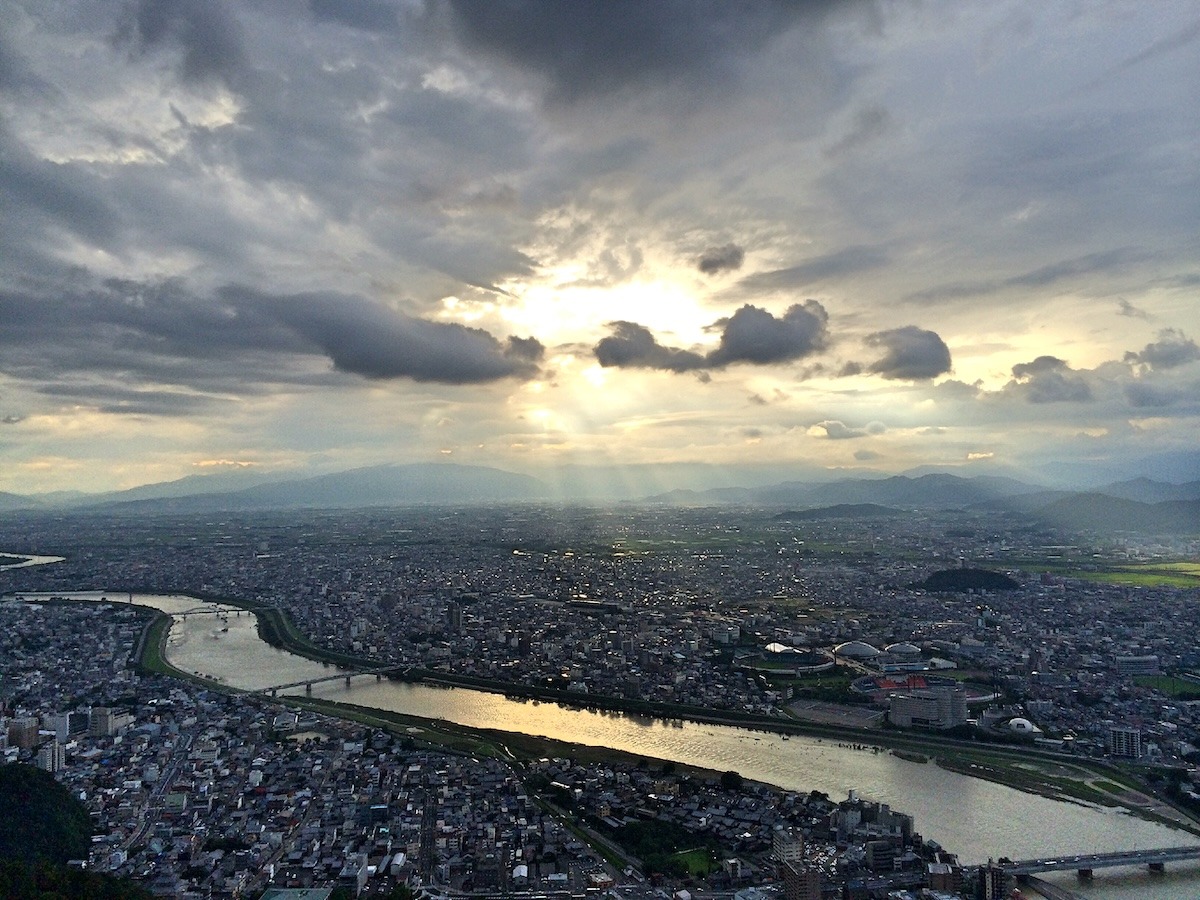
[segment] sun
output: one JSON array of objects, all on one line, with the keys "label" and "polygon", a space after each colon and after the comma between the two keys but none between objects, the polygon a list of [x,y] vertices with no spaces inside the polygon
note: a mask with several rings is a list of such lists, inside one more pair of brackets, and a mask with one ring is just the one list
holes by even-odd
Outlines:
[{"label": "sun", "polygon": [[706,342],[705,326],[712,322],[715,315],[702,304],[690,285],[669,277],[630,281],[611,285],[602,285],[570,279],[568,270],[549,273],[540,281],[505,287],[513,299],[501,305],[501,314],[514,333],[536,333],[549,345],[596,341],[596,335],[605,333],[605,324],[615,321],[631,321],[645,326],[657,334],[669,336],[671,342],[689,345]]}]

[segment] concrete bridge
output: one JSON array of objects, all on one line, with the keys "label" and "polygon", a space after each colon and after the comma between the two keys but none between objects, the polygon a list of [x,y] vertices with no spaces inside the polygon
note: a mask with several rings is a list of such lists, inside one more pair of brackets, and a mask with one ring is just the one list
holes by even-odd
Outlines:
[{"label": "concrete bridge", "polygon": [[1082,878],[1089,878],[1095,869],[1123,866],[1147,865],[1151,871],[1162,871],[1166,863],[1200,859],[1200,844],[1165,848],[1093,854],[1070,855],[1018,861],[1002,859],[995,865],[1009,875],[1018,876],[1043,872],[1073,870]]},{"label": "concrete bridge", "polygon": [[211,605],[190,608],[179,613],[174,613],[186,620],[187,616],[202,615],[211,615],[219,617],[231,617],[240,618],[244,612],[250,615],[250,611],[234,607],[224,607],[216,608]]},{"label": "concrete bridge", "polygon": [[380,667],[344,670],[337,674],[317,678],[301,680],[259,689],[251,692],[255,694],[268,695],[274,699],[280,692],[285,692],[304,686],[306,695],[311,695],[314,685],[340,680],[344,680],[346,687],[350,686],[352,678],[365,675],[374,675],[377,681],[381,681],[384,677],[394,673],[404,671],[404,667],[394,666],[384,666]]}]

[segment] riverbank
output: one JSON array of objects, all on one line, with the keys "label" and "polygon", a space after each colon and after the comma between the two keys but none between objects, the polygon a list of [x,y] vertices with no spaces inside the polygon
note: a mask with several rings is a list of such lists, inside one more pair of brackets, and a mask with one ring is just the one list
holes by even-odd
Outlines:
[{"label": "riverbank", "polygon": [[[1063,802],[1092,804],[1122,809],[1142,818],[1200,835],[1200,821],[1161,799],[1147,797],[1144,787],[1116,765],[1030,747],[968,741],[933,734],[851,728],[721,710],[600,695],[583,695],[564,691],[410,666],[389,677],[403,682],[487,691],[510,699],[554,703],[567,708],[618,713],[659,721],[719,725],[779,735],[810,737],[892,752],[898,758],[917,764],[929,757],[941,768]],[[221,602],[257,613],[260,636],[273,646],[315,661],[354,668],[377,668],[381,662],[318,647],[299,631],[286,612],[277,608],[240,603],[223,598]],[[1133,795],[1150,802],[1130,802]],[[1104,789],[1110,783],[1115,790]]]},{"label": "riverbank", "polygon": [[[602,707],[597,697],[551,695],[547,702],[566,716],[592,716],[593,720],[580,720],[580,725],[592,730],[588,721],[621,719],[636,727],[635,733],[652,734],[666,726],[666,736],[708,726],[736,728],[744,737],[732,735],[722,740],[742,740],[757,748],[759,739],[753,733],[763,734],[763,746],[787,747],[787,735],[799,735],[811,748],[808,752],[823,756],[822,740],[832,749],[861,744],[868,752],[862,756],[895,758],[899,765],[915,767],[903,780],[927,783],[926,791],[943,782],[919,771],[928,767],[917,761],[918,756],[930,756],[942,761],[947,772],[955,771],[980,782],[988,782],[1021,792],[1025,796],[1071,801],[1065,805],[1103,805],[1127,810],[1143,820],[1185,829],[1194,834],[1200,834],[1200,825],[1160,803],[1131,802],[1132,791],[1121,790],[1121,797],[1103,791],[1103,784],[1110,783],[1116,787],[1127,779],[1124,773],[1101,762],[1032,750],[1027,751],[894,731],[865,732],[860,729],[841,729],[759,717],[748,719],[726,714],[716,715],[714,711],[674,707],[665,708],[643,703],[636,713]],[[483,691],[475,684],[452,684],[446,673],[435,673],[435,686],[421,683],[414,676],[422,673],[410,671],[408,680],[413,683],[404,689],[440,693],[441,689],[466,691],[461,701],[452,701],[460,708],[462,703],[495,708],[507,705],[509,709],[495,725],[473,722],[456,727],[469,731],[500,727],[505,735],[521,731],[545,735],[537,709],[541,701],[534,697],[528,706],[503,684],[491,684],[492,690]],[[256,613],[253,626],[248,620],[243,628],[249,629],[250,639],[266,643],[266,637],[274,630],[272,645],[296,654],[288,658],[311,665],[313,660],[332,665],[379,666],[377,662],[339,654],[313,652],[311,643],[284,639],[295,636],[295,627],[284,613],[276,609],[265,610],[257,604],[232,602],[225,598],[207,598],[229,607]],[[655,739],[656,746],[631,751],[646,759],[686,761],[692,754],[671,737],[664,744],[661,737]],[[165,634],[163,640],[145,641],[145,651],[159,656],[157,661],[147,656],[145,664],[155,666],[170,665],[165,658],[167,644]],[[193,635],[192,640],[198,639],[203,643],[193,645],[192,656],[202,646],[214,649],[224,645],[220,634],[203,629]],[[173,674],[218,690],[238,690],[222,680],[203,679],[173,666]],[[420,710],[411,710],[427,723],[434,723],[441,718],[442,701],[426,702]],[[825,781],[816,784],[821,790],[834,792],[859,785],[859,777],[845,781],[827,776]],[[599,733],[608,731],[608,725],[592,733],[588,740],[600,751],[619,740]],[[362,710],[367,716],[381,712],[379,700],[372,696],[376,680],[369,679],[370,689],[365,682],[362,688],[372,699]],[[737,762],[721,763],[719,768],[762,770],[756,755]],[[773,784],[791,783],[780,771],[761,772],[756,777]],[[1082,787],[1101,787],[1102,793],[1081,795],[1064,786],[1073,782]],[[266,684],[298,681],[301,685],[312,675],[298,674],[260,683]],[[200,657],[184,667],[209,672]],[[559,740],[574,741],[575,732],[554,734]],[[881,752],[888,749],[914,754],[911,758]],[[181,608],[193,598],[174,597]],[[249,690],[262,689],[252,684],[241,686]],[[300,698],[290,697],[279,701],[289,703]],[[489,702],[482,699],[490,696],[498,699]],[[708,737],[695,734],[702,741]],[[902,805],[898,796],[895,805]],[[773,730],[777,736],[766,735]],[[814,786],[810,781],[805,790]]]}]

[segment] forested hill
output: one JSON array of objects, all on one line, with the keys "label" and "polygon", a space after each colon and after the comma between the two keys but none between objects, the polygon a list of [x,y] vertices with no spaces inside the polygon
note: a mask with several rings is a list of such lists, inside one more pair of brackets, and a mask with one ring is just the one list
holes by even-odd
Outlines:
[{"label": "forested hill", "polygon": [[67,860],[87,858],[91,846],[92,824],[88,810],[48,773],[29,765],[14,763],[0,766],[0,896],[8,900],[74,900],[79,897],[100,900],[150,900],[151,894],[127,881],[98,873],[67,867]]}]

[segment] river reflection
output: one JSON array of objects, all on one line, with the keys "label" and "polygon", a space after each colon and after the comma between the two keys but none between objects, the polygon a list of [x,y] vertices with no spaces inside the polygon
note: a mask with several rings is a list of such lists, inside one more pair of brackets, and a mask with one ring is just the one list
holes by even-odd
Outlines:
[{"label": "river reflection", "polygon": [[[924,764],[910,763],[884,752],[848,748],[828,739],[778,736],[718,725],[666,722],[616,713],[571,709],[551,703],[512,700],[488,692],[388,682],[362,675],[348,687],[341,679],[314,686],[313,696],[483,728],[540,735],[559,740],[606,747],[718,770],[737,770],[745,777],[800,791],[820,790],[837,799],[851,790],[915,816],[917,829],[969,863],[1004,856],[1019,858],[1169,846],[1198,842],[1194,836],[1114,810],[1050,800]],[[178,668],[215,679],[233,688],[252,689],[330,676],[337,670],[268,646],[258,638],[254,616],[227,606],[221,616],[194,610],[220,608],[188,598],[133,595],[133,601],[176,615],[166,650],[169,661]],[[1158,879],[1124,869],[1113,875],[1098,874],[1092,886],[1075,886],[1069,874],[1054,878],[1092,898],[1168,898],[1200,895],[1200,866],[1179,866]],[[99,600],[99,592],[70,595]],[[129,594],[108,599],[128,602]]]}]

